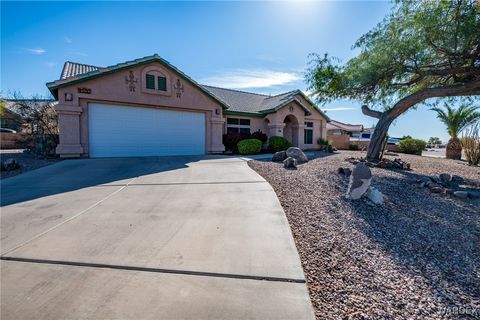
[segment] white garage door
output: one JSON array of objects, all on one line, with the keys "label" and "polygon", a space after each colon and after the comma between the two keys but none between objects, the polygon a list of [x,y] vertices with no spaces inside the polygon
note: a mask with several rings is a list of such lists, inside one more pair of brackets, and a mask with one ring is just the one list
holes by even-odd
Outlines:
[{"label": "white garage door", "polygon": [[91,103],[88,110],[89,128],[89,157],[120,157],[143,156],[190,155],[205,154],[205,118],[203,113],[175,111],[147,108]]}]

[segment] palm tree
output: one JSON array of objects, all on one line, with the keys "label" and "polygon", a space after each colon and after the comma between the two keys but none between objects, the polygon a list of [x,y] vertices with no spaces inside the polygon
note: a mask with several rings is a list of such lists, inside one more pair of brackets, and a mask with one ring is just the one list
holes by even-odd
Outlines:
[{"label": "palm tree", "polygon": [[476,111],[480,108],[476,106],[470,106],[466,104],[461,105],[458,109],[454,109],[445,103],[444,108],[437,107],[430,109],[437,113],[437,118],[441,120],[446,125],[448,133],[451,137],[446,146],[446,157],[450,159],[461,159],[462,149],[461,143],[458,137],[459,133],[467,127],[480,119],[480,112]]}]

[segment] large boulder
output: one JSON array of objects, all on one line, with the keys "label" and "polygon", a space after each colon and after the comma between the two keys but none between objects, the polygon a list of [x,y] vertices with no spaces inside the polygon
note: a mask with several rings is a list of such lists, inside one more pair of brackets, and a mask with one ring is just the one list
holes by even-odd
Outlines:
[{"label": "large boulder", "polygon": [[285,160],[287,158],[286,151],[277,151],[272,157],[272,161],[275,162],[281,162]]},{"label": "large boulder", "polygon": [[355,200],[360,198],[368,189],[371,183],[372,176],[371,171],[363,162],[359,162],[354,168],[350,177],[347,193],[347,197]]},{"label": "large boulder", "polygon": [[297,164],[297,160],[296,159],[292,157],[288,157],[283,161],[285,169],[296,169]]},{"label": "large boulder", "polygon": [[291,157],[296,159],[298,164],[301,164],[309,161],[307,157],[301,149],[297,147],[291,147],[286,150],[286,155],[287,157]]}]

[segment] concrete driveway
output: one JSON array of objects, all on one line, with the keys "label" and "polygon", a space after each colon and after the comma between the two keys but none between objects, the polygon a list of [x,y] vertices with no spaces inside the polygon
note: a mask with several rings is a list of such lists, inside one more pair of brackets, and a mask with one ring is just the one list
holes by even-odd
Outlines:
[{"label": "concrete driveway", "polygon": [[229,157],[164,157],[156,158],[100,159],[69,160],[4,180],[1,185],[1,319],[314,319],[313,313],[300,262],[286,217],[271,186],[260,176],[249,168],[245,159]]}]

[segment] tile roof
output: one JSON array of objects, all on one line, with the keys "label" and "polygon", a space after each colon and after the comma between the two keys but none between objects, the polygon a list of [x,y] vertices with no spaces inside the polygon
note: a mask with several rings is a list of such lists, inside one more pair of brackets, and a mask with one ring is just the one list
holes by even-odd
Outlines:
[{"label": "tile roof", "polygon": [[363,125],[358,125],[346,124],[338,121],[332,120],[328,123],[327,124],[327,130],[338,130],[340,129],[345,131],[354,132],[362,132],[364,129]]},{"label": "tile roof", "polygon": [[62,80],[82,74],[83,74],[101,69],[100,67],[84,64],[83,64],[67,61],[64,65],[60,78]]},{"label": "tile roof", "polygon": [[[58,87],[74,82],[83,81],[92,77],[96,77],[106,73],[113,72],[125,67],[130,67],[142,63],[157,61],[166,65],[196,85],[202,90],[224,105],[230,112],[239,112],[255,114],[262,116],[268,113],[275,111],[286,103],[294,100],[296,96],[300,95],[329,121],[329,118],[320,110],[299,90],[292,91],[273,96],[211,86],[203,85],[197,83],[157,54],[145,57],[103,68],[101,67],[71,62],[69,61],[65,62],[60,79],[46,84],[55,97]],[[308,114],[312,109],[302,104]]]}]

